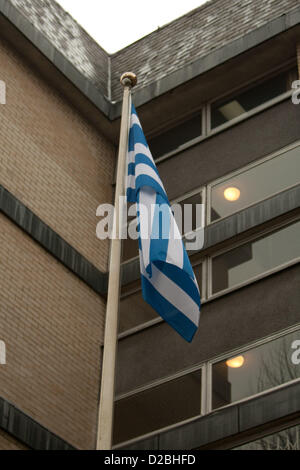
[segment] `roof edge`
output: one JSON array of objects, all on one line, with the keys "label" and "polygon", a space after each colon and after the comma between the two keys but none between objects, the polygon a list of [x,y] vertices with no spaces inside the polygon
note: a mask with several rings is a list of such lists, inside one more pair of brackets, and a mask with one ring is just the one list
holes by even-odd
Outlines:
[{"label": "roof edge", "polygon": [[[300,6],[270,21],[264,25],[231,42],[188,64],[176,71],[137,90],[133,93],[136,107],[141,106],[183,84],[239,55],[284,32],[300,23]],[[87,78],[35,27],[29,21],[18,9],[7,0],[0,0],[0,13],[30,41],[71,83],[110,121],[117,120],[121,115],[121,101],[116,102],[112,101],[102,94],[92,82]]]}]

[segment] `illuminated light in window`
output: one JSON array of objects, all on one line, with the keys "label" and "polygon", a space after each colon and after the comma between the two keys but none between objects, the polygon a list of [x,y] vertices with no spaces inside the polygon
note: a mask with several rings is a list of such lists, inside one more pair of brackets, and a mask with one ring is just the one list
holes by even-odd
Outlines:
[{"label": "illuminated light in window", "polygon": [[226,361],[226,365],[231,368],[239,368],[243,366],[245,361],[244,357],[243,356],[240,356],[233,358]]},{"label": "illuminated light in window", "polygon": [[225,199],[231,202],[235,202],[235,201],[239,200],[241,193],[239,189],[234,187],[229,187],[231,188],[227,188],[224,192],[224,195]]}]

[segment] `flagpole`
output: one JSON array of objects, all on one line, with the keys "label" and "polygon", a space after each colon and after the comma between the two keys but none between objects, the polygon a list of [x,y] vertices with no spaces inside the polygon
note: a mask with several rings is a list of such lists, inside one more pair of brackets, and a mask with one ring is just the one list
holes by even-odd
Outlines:
[{"label": "flagpole", "polygon": [[115,197],[115,211],[113,235],[111,242],[111,246],[109,276],[104,343],[101,386],[97,439],[97,450],[111,450],[112,446],[114,403],[116,361],[118,328],[118,314],[119,308],[120,286],[121,246],[122,241],[119,237],[120,233],[119,227],[120,219],[119,215],[120,211],[120,197],[125,196],[125,182],[126,160],[128,144],[129,125],[131,94],[131,89],[137,84],[137,78],[135,74],[128,72],[123,74],[120,80],[124,88],[120,135]]}]

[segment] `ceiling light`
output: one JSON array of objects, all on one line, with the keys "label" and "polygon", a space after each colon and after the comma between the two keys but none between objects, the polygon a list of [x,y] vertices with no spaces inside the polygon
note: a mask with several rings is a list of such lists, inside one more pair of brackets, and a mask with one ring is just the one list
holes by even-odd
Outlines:
[{"label": "ceiling light", "polygon": [[224,192],[224,195],[225,199],[231,202],[233,202],[237,201],[240,197],[241,193],[239,189],[234,187],[229,187],[231,188],[227,188]]},{"label": "ceiling light", "polygon": [[245,113],[246,111],[238,101],[235,100],[219,108],[219,110],[225,118],[229,121]]},{"label": "ceiling light", "polygon": [[243,356],[240,356],[233,358],[226,361],[226,365],[231,368],[239,368],[243,366],[245,361],[244,357]]}]

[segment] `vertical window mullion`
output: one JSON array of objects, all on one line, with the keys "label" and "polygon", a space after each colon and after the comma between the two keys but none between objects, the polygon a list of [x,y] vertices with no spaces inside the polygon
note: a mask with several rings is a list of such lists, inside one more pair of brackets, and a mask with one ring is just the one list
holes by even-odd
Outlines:
[{"label": "vertical window mullion", "polygon": [[212,367],[211,363],[207,363],[203,365],[202,370],[202,375],[201,398],[201,415],[205,415],[211,412],[212,410]]},{"label": "vertical window mullion", "polygon": [[202,367],[201,386],[201,407],[200,411],[201,415],[205,415],[207,412],[207,377],[206,364]]}]

